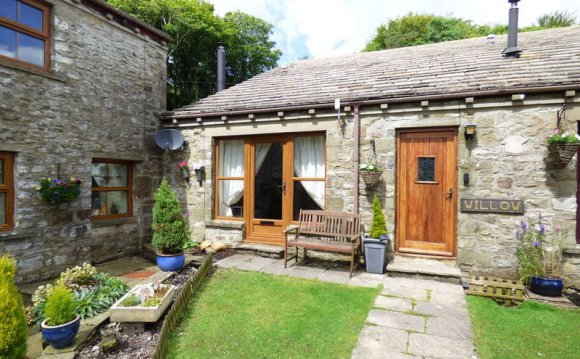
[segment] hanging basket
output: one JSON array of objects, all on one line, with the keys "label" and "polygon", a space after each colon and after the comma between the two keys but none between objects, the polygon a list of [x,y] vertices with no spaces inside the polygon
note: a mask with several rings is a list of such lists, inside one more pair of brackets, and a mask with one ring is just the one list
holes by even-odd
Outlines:
[{"label": "hanging basket", "polygon": [[380,180],[383,170],[373,171],[364,170],[360,170],[360,173],[364,183],[367,188],[370,188],[375,186]]},{"label": "hanging basket", "polygon": [[572,159],[577,152],[580,147],[580,143],[553,143],[548,146],[548,165],[552,168],[564,168]]}]

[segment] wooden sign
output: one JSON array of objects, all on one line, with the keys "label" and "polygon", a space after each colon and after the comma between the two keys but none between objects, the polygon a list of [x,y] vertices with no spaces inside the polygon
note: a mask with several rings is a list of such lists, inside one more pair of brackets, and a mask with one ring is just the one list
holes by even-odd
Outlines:
[{"label": "wooden sign", "polygon": [[461,212],[495,213],[514,214],[524,214],[525,210],[525,204],[523,200],[495,199],[478,199],[462,198],[460,201],[460,208]]}]

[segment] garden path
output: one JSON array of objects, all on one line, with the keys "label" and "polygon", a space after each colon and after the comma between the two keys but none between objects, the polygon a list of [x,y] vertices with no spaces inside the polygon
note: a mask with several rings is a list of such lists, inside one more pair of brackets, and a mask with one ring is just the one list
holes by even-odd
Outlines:
[{"label": "garden path", "polygon": [[369,359],[373,358],[394,359],[402,358],[411,359],[417,358],[432,359],[439,358],[470,359],[477,358],[472,339],[471,323],[463,290],[459,284],[454,284],[422,279],[394,278],[376,274],[360,273],[350,278],[347,270],[319,268],[296,265],[285,268],[283,260],[262,257],[245,254],[238,254],[215,262],[219,267],[291,276],[356,286],[374,287],[383,284],[382,291],[375,300],[374,308],[370,311],[351,358]]}]

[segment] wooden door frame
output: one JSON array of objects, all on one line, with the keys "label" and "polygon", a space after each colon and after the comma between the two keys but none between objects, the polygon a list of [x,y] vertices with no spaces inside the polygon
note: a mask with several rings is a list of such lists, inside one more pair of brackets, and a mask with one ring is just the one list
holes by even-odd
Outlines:
[{"label": "wooden door frame", "polygon": [[[400,128],[396,129],[396,148],[395,169],[396,177],[395,182],[396,186],[395,191],[395,250],[397,254],[401,254],[422,255],[430,257],[442,257],[448,259],[457,257],[457,219],[458,203],[459,199],[458,186],[458,126],[446,126],[444,127],[406,128]],[[454,174],[450,177],[454,179],[453,188],[455,195],[452,212],[453,216],[453,221],[451,225],[453,245],[451,251],[451,256],[443,256],[426,252],[424,253],[408,253],[410,252],[401,253],[399,249],[401,241],[399,220],[400,220],[401,207],[399,204],[399,192],[400,186],[399,165],[400,167],[399,159],[401,151],[401,134],[407,133],[446,132],[450,132],[454,131],[453,142],[453,157],[451,166]]]}]

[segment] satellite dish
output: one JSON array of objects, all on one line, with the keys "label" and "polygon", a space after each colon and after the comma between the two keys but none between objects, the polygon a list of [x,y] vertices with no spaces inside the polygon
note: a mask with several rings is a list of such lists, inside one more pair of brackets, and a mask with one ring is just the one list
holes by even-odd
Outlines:
[{"label": "satellite dish", "polygon": [[182,134],[178,130],[172,129],[163,129],[158,132],[154,137],[155,143],[161,148],[165,150],[175,150],[181,147],[184,143],[184,138]]}]

